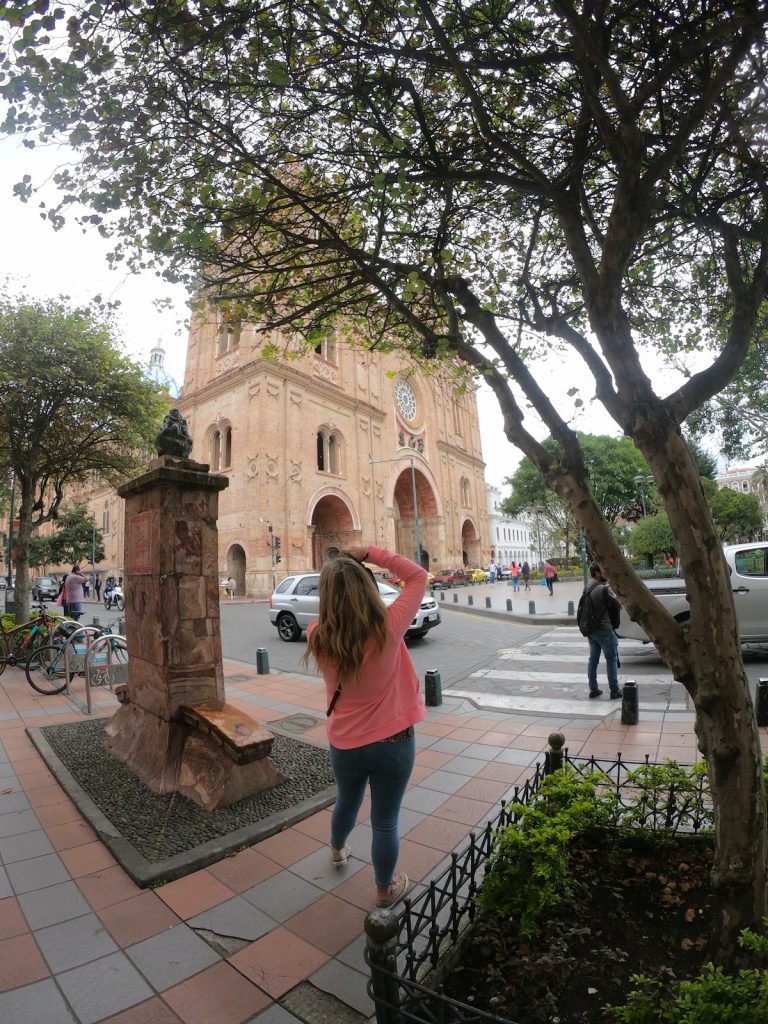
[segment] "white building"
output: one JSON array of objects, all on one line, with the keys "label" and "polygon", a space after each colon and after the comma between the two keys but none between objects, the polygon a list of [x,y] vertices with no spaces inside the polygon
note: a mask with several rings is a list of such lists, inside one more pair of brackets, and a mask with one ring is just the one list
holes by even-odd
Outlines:
[{"label": "white building", "polygon": [[501,509],[504,497],[498,487],[486,483],[490,556],[491,560],[507,566],[514,561],[519,565],[527,560],[533,568],[539,560],[535,527],[525,518],[507,516]]},{"label": "white building", "polygon": [[715,477],[716,482],[720,488],[727,488],[756,497],[760,505],[764,530],[768,525],[768,473],[764,467],[744,466],[729,466]]}]

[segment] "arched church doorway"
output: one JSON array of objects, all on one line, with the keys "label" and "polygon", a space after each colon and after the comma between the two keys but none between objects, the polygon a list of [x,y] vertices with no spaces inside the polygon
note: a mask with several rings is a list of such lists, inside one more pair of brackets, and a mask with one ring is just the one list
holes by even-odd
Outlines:
[{"label": "arched church doorway", "polygon": [[227,562],[227,576],[231,576],[235,582],[235,594],[238,596],[245,596],[246,592],[246,557],[245,552],[241,545],[234,544],[228,549],[226,558]]},{"label": "arched church doorway", "polygon": [[311,524],[314,528],[312,544],[313,567],[318,569],[322,566],[327,548],[332,547],[345,548],[359,544],[359,531],[355,530],[352,513],[343,500],[336,495],[325,495],[319,500],[312,513]]},{"label": "arched church doorway", "polygon": [[484,562],[480,548],[480,542],[475,525],[471,520],[466,519],[462,525],[462,555],[464,565],[471,565],[475,566],[480,565]]},{"label": "arched church doorway", "polygon": [[440,551],[440,546],[438,530],[439,522],[436,499],[430,483],[418,468],[412,467],[401,472],[397,479],[394,490],[394,501],[396,513],[395,529],[396,547],[399,552],[416,561],[418,548],[420,550],[420,564],[428,571],[430,566],[430,552]]}]

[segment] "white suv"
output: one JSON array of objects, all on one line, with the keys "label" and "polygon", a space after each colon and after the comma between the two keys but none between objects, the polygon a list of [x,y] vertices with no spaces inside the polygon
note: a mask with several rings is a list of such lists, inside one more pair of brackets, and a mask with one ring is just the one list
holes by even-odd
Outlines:
[{"label": "white suv", "polygon": [[[299,640],[309,623],[316,620],[319,614],[319,572],[289,576],[282,580],[269,599],[269,612],[270,622],[275,625],[282,640],[287,642]],[[436,600],[426,594],[406,634],[406,639],[422,638],[442,620]],[[377,586],[385,604],[390,605],[402,591],[377,580]]]}]

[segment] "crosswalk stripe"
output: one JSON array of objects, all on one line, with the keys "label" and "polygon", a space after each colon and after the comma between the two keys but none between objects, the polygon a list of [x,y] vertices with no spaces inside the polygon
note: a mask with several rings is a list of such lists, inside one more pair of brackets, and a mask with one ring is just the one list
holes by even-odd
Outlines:
[{"label": "crosswalk stripe", "polygon": [[[541,682],[545,680],[553,684],[569,685],[579,683],[583,683],[586,687],[586,672],[566,673],[519,670],[513,671],[494,669],[480,669],[470,674],[470,678],[483,678],[516,682]],[[632,673],[619,673],[625,678],[636,674],[644,686],[653,685],[661,685],[668,686],[674,682],[671,675],[664,676],[641,673],[635,673],[634,668]]]}]

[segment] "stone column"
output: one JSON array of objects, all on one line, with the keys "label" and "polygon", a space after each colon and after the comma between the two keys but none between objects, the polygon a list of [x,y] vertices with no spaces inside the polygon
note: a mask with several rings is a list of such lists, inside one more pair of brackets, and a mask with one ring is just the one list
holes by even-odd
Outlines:
[{"label": "stone column", "polygon": [[122,486],[117,493],[125,499],[125,613],[129,660],[129,682],[120,696],[121,706],[107,726],[107,746],[116,757],[128,764],[153,791],[182,793],[211,810],[284,781],[268,756],[274,738],[264,726],[226,704],[222,666],[218,574],[218,493],[229,484],[226,476],[209,473],[209,466],[163,454],[151,462],[146,473]]}]

